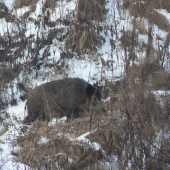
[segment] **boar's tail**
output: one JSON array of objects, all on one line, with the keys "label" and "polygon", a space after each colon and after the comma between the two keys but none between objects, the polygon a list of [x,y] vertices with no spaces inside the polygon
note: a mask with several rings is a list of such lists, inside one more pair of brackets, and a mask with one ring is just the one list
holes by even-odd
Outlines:
[{"label": "boar's tail", "polygon": [[19,82],[20,83],[17,83],[18,86],[20,90],[23,90],[26,94],[28,92],[28,88],[27,90],[24,84]]}]

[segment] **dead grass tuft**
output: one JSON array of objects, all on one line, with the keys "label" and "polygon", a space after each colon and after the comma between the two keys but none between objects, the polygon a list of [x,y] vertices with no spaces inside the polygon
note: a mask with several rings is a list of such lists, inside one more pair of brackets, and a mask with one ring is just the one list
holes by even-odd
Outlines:
[{"label": "dead grass tuft", "polygon": [[152,7],[156,9],[166,9],[169,13],[170,11],[170,2],[166,0],[144,0],[144,2],[151,4]]},{"label": "dead grass tuft", "polygon": [[56,5],[56,2],[60,0],[46,0],[43,5],[43,11],[44,13],[45,9],[50,9],[54,10]]},{"label": "dead grass tuft", "polygon": [[14,5],[15,10],[16,9],[26,6],[32,6],[32,9],[34,5],[35,7],[35,3],[36,4],[38,0],[15,0]]},{"label": "dead grass tuft", "polygon": [[107,12],[106,8],[105,10],[106,1],[104,0],[78,0],[77,13],[77,18],[80,23],[82,23],[87,22],[87,23],[92,20],[104,21],[105,19],[105,15]]},{"label": "dead grass tuft", "polygon": [[89,51],[94,51],[99,47],[101,46],[101,40],[99,36],[97,36],[95,31],[90,25],[86,24],[81,24],[83,25],[75,25],[74,29],[72,29],[66,39],[65,46],[66,49],[71,49],[71,51],[78,52],[78,54],[83,54],[88,52]]},{"label": "dead grass tuft", "polygon": [[5,18],[6,14],[7,16],[8,10],[8,9],[4,3],[0,2],[0,18]]},{"label": "dead grass tuft", "polygon": [[15,16],[14,16],[10,13],[8,9],[4,3],[0,2],[0,18],[5,18],[7,22],[14,22],[15,18]]},{"label": "dead grass tuft", "polygon": [[[160,29],[164,30],[169,31],[170,25],[167,19],[161,14],[155,10],[155,7],[161,5],[161,1],[160,1],[156,3],[152,1],[145,1],[144,3],[140,1],[136,1],[135,3],[134,1],[130,3],[129,7],[129,11],[131,15],[135,17],[135,18],[140,17],[142,18],[143,17],[147,18],[150,23],[153,24],[157,25]],[[166,3],[169,4],[170,7],[170,3],[168,2]],[[170,9],[169,6],[168,8]]]},{"label": "dead grass tuft", "polygon": [[78,1],[77,10],[77,21],[73,28],[70,32],[66,39],[65,48],[67,49],[71,49],[71,51],[78,52],[78,54],[82,54],[87,53],[90,51],[96,51],[97,47],[100,47],[102,43],[102,39],[99,35],[99,28],[97,28],[97,32],[95,31],[96,29],[93,25],[93,20],[100,21],[98,22],[103,21],[105,20],[105,16],[107,12],[106,8],[105,10],[106,1],[104,0],[91,0],[89,1],[85,0],[80,0]]},{"label": "dead grass tuft", "polygon": [[[90,120],[89,118],[83,118],[63,123],[59,123],[50,126],[43,122],[37,122],[33,123],[31,127],[24,128],[28,130],[22,130],[25,132],[25,136],[20,136],[14,144],[14,145],[18,145],[22,148],[18,151],[13,153],[16,157],[16,161],[19,161],[28,165],[32,168],[51,169],[63,168],[66,169],[74,169],[87,167],[96,162],[103,159],[103,154],[100,150],[96,150],[91,147],[88,143],[81,141],[76,140],[73,138],[80,136],[85,133],[89,132]],[[93,129],[99,128],[99,119],[93,118],[92,125]],[[43,138],[45,141],[43,142]]]}]

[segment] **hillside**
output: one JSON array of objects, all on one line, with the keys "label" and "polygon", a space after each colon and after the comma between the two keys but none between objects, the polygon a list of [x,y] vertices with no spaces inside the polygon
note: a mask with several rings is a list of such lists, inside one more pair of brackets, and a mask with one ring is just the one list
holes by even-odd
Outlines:
[{"label": "hillside", "polygon": [[[169,140],[170,118],[170,111],[169,107],[170,99],[170,27],[170,2],[166,0],[77,0],[1,0],[0,4],[0,123],[0,169],[6,170],[23,169],[104,169],[136,169],[156,170],[165,169],[170,169],[170,144]],[[49,122],[45,121],[35,121],[30,126],[22,123],[27,114],[25,107],[26,101],[25,93],[20,91],[17,86],[18,81],[24,83],[28,89],[32,89],[38,85],[67,77],[79,77],[96,86],[102,92],[102,100],[106,113],[86,113],[90,116],[75,119],[59,118],[53,119]]]}]

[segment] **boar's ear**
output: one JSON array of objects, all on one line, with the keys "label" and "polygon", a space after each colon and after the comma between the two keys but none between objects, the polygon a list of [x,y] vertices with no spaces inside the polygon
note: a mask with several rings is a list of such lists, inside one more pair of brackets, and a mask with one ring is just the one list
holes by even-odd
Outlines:
[{"label": "boar's ear", "polygon": [[92,96],[92,94],[93,96],[95,92],[95,88],[90,84],[88,84],[86,88],[86,92],[88,97],[91,98]]}]

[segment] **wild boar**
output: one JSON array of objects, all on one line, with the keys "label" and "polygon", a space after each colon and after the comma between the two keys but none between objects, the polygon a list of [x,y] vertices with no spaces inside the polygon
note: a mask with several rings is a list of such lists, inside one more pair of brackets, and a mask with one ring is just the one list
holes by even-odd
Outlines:
[{"label": "wild boar", "polygon": [[67,118],[72,117],[74,118],[81,117],[81,115],[86,113],[89,112],[90,108],[92,107],[99,111],[104,111],[103,104],[102,106],[101,99],[101,94],[99,90],[87,82],[82,79],[78,78],[65,78],[65,79],[48,82],[39,86],[35,87],[33,90],[29,91],[25,88],[24,84],[20,83],[18,83],[19,88],[25,91],[27,95],[27,100],[26,104],[28,111],[28,116],[25,118],[24,123],[27,123],[32,122],[36,120],[49,120],[53,117],[57,117],[56,118],[60,117],[67,116]]}]

